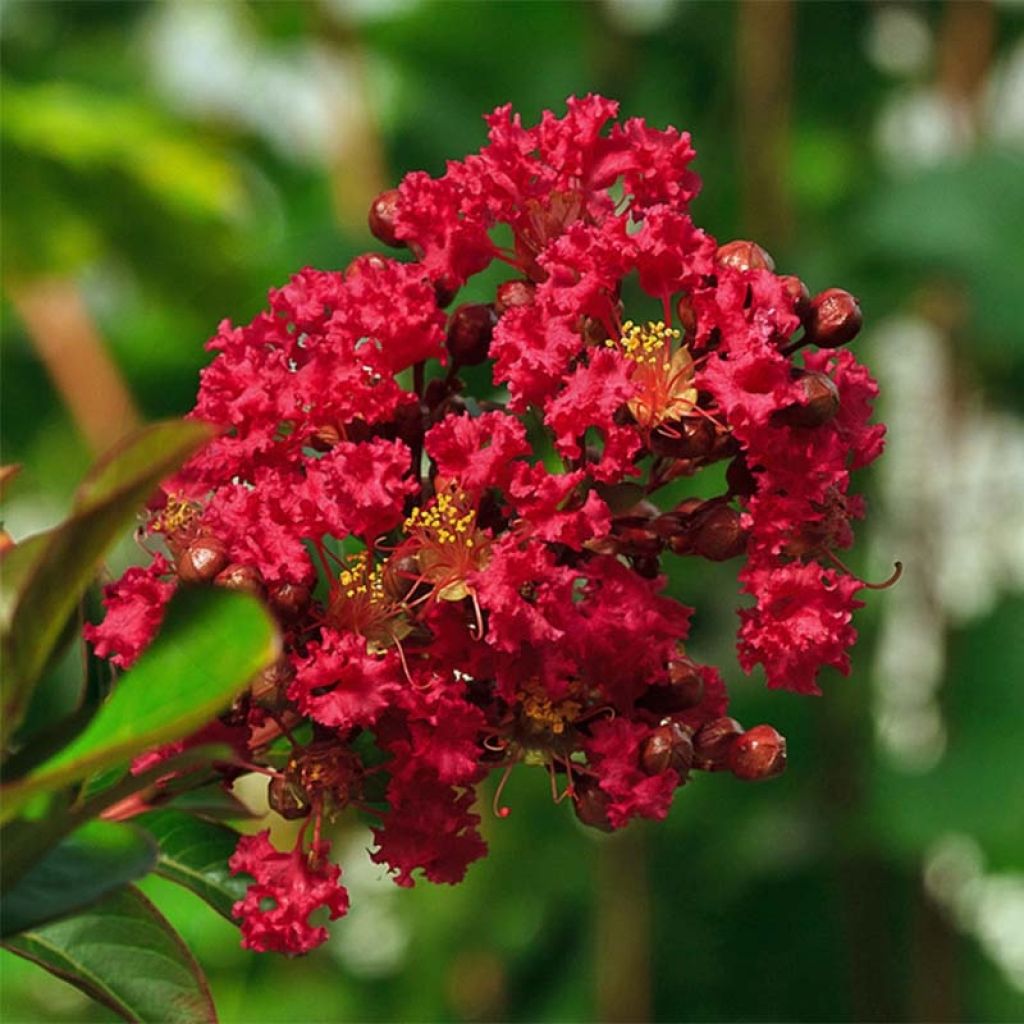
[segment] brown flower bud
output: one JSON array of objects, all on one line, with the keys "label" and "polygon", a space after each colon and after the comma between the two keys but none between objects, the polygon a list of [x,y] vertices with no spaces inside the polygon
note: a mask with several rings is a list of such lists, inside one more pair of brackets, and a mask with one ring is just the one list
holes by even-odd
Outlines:
[{"label": "brown flower bud", "polygon": [[726,471],[726,482],[728,486],[730,495],[746,497],[754,494],[757,489],[757,480],[742,454],[731,461]]},{"label": "brown flower bud", "polygon": [[486,304],[465,304],[458,307],[453,314],[449,324],[447,336],[447,347],[456,365],[472,366],[480,364],[487,359],[496,319],[494,308]]},{"label": "brown flower bud", "polygon": [[716,254],[716,261],[720,264],[730,266],[740,270],[763,269],[772,271],[776,268],[772,257],[760,246],[752,241],[736,240],[719,247]]},{"label": "brown flower bud", "polygon": [[617,553],[635,556],[656,556],[663,550],[664,542],[652,526],[628,525],[621,526],[616,524],[613,529],[613,537],[615,541],[615,549]]},{"label": "brown flower bud", "polygon": [[696,334],[697,322],[696,314],[690,296],[684,295],[677,300],[676,311],[679,327],[685,338],[691,338]]},{"label": "brown flower bud", "polygon": [[368,217],[369,229],[374,236],[385,245],[396,248],[402,248],[406,243],[397,236],[395,223],[399,197],[398,189],[390,189],[378,195],[371,205]]},{"label": "brown flower bud", "polygon": [[698,730],[693,739],[694,755],[694,766],[701,770],[710,771],[722,770],[729,767],[728,758],[733,745],[743,733],[742,727],[735,719],[728,717],[720,717],[707,723]]},{"label": "brown flower bud", "polygon": [[696,707],[703,700],[704,690],[704,681],[695,663],[684,655],[679,655],[668,664],[668,682],[651,685],[636,702],[637,706],[660,717],[673,714]]},{"label": "brown flower bud", "polygon": [[660,558],[656,555],[635,555],[630,557],[630,563],[633,570],[642,578],[651,580],[655,579],[660,575],[661,569]]},{"label": "brown flower bud", "polygon": [[607,832],[614,831],[608,819],[608,809],[611,798],[600,788],[596,779],[583,776],[575,779],[573,795],[573,805],[577,818],[583,824]]},{"label": "brown flower bud", "polygon": [[694,751],[690,735],[682,726],[673,722],[656,727],[643,742],[640,749],[640,768],[650,777],[671,769],[677,772],[680,784],[685,782],[693,762]]},{"label": "brown flower bud", "polygon": [[306,817],[310,813],[311,805],[306,794],[299,786],[284,777],[275,777],[270,779],[268,786],[268,802],[271,808],[283,817],[290,820]]},{"label": "brown flower bud", "polygon": [[504,282],[497,288],[495,304],[496,313],[502,316],[508,309],[530,305],[534,301],[536,286],[533,282],[520,279],[513,279]]},{"label": "brown flower bud", "polygon": [[756,781],[771,778],[782,773],[786,766],[786,742],[784,737],[770,725],[761,724],[747,731],[732,744],[728,756],[728,765],[735,776],[743,780]]},{"label": "brown flower bud", "polygon": [[849,292],[833,287],[813,297],[805,323],[805,342],[813,343],[821,348],[836,348],[852,340],[862,328],[863,318],[858,302]]},{"label": "brown flower bud", "polygon": [[796,402],[773,413],[773,421],[787,426],[811,428],[821,425],[834,417],[839,408],[840,402],[839,390],[827,374],[815,371],[802,376],[799,383],[805,399],[805,403]]},{"label": "brown flower bud", "polygon": [[793,275],[779,276],[779,282],[794,303],[794,311],[802,321],[810,310],[810,293],[806,285],[800,278]]},{"label": "brown flower bud", "polygon": [[663,423],[650,434],[650,449],[654,453],[680,459],[692,459],[703,458],[711,452],[716,440],[715,426],[703,416],[695,415],[675,421]]},{"label": "brown flower bud", "polygon": [[741,525],[740,513],[728,505],[720,504],[715,506],[703,515],[692,539],[693,549],[698,555],[713,561],[726,561],[746,551],[747,533]]},{"label": "brown flower bud", "polygon": [[228,555],[224,545],[217,537],[203,536],[192,542],[180,553],[176,561],[176,570],[182,581],[188,584],[202,584],[211,582],[228,564]]},{"label": "brown flower bud", "polygon": [[448,307],[454,299],[458,292],[459,288],[457,282],[446,280],[439,280],[434,282],[434,287],[435,299],[439,308],[443,309]]},{"label": "brown flower bud", "polygon": [[233,562],[217,575],[214,580],[214,584],[228,589],[241,591],[253,594],[255,596],[262,596],[264,590],[262,577],[254,567]]},{"label": "brown flower bud", "polygon": [[299,617],[307,608],[311,599],[310,588],[304,585],[285,582],[278,584],[271,588],[269,595],[271,603],[275,611],[285,619],[289,620]]}]

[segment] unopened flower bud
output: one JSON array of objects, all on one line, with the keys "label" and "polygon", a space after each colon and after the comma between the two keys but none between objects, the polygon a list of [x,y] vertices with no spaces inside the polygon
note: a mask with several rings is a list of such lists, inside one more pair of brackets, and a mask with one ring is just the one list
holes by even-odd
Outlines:
[{"label": "unopened flower bud", "polygon": [[652,580],[657,578],[661,572],[661,564],[658,555],[636,555],[630,557],[630,563],[633,570],[642,578]]},{"label": "unopened flower bud", "polygon": [[765,269],[773,271],[775,267],[772,257],[759,244],[746,240],[736,240],[719,247],[716,254],[716,261],[720,264],[730,266],[739,270]]},{"label": "unopened flower bud", "polygon": [[740,513],[728,505],[721,504],[714,507],[703,517],[692,538],[693,548],[698,555],[713,561],[726,561],[744,552],[747,544],[747,531],[742,527]]},{"label": "unopened flower bud", "polygon": [[704,682],[697,666],[692,660],[682,654],[669,662],[667,682],[651,685],[636,702],[637,706],[660,716],[670,715],[695,707],[701,703],[704,693]]},{"label": "unopened flower bud", "polygon": [[583,824],[607,832],[612,832],[613,828],[608,819],[609,796],[600,788],[597,780],[585,776],[575,779],[573,795],[573,805],[577,818]]},{"label": "unopened flower bud", "polygon": [[214,584],[228,589],[242,591],[258,596],[263,596],[263,581],[261,575],[254,567],[238,563],[230,564],[214,578]]},{"label": "unopened flower bud", "polygon": [[745,497],[755,494],[757,488],[757,480],[742,454],[731,461],[726,471],[726,482],[728,486],[730,495]]},{"label": "unopened flower bud", "polygon": [[278,584],[271,588],[269,595],[270,601],[275,611],[285,619],[289,620],[299,617],[307,608],[311,599],[310,588],[304,585],[286,582]]},{"label": "unopened flower bud", "polygon": [[448,307],[458,293],[459,287],[455,281],[443,280],[434,281],[434,287],[435,299],[439,308],[443,309]]},{"label": "unopened flower bud", "polygon": [[687,731],[677,723],[671,722],[657,727],[642,743],[639,756],[641,769],[649,776],[658,775],[670,769],[676,771],[680,784],[685,782],[693,762],[694,751],[691,739]]},{"label": "unopened flower bud", "polygon": [[801,378],[799,383],[805,399],[804,403],[797,402],[777,411],[773,416],[774,421],[787,426],[811,428],[821,425],[834,417],[839,408],[840,398],[838,388],[827,374],[819,372],[809,372]]},{"label": "unopened flower bud", "polygon": [[805,341],[827,349],[838,347],[852,340],[860,331],[863,321],[862,313],[855,297],[843,289],[834,288],[821,292],[812,299],[805,323]]},{"label": "unopened flower bud", "polygon": [[750,781],[756,781],[771,778],[782,773],[786,766],[786,740],[773,726],[763,724],[754,727],[747,731],[732,744],[728,757],[729,768],[737,778]]},{"label": "unopened flower bud", "polygon": [[275,777],[270,779],[268,786],[268,802],[271,808],[283,817],[290,820],[306,817],[310,813],[311,805],[307,796],[299,786],[284,777]]},{"label": "unopened flower bud", "polygon": [[514,279],[503,282],[497,289],[495,304],[495,311],[499,316],[504,314],[508,309],[530,305],[534,301],[536,286],[533,282],[520,279]]},{"label": "unopened flower bud", "polygon": [[720,717],[707,723],[698,730],[693,739],[694,755],[694,766],[702,770],[709,771],[722,770],[729,767],[728,758],[733,745],[743,733],[743,728],[735,719],[728,717]]},{"label": "unopened flower bud", "polygon": [[680,330],[686,338],[691,338],[696,334],[697,322],[696,314],[690,296],[684,295],[677,300],[676,311]]},{"label": "unopened flower bud", "polygon": [[806,285],[800,278],[793,275],[784,275],[778,279],[784,290],[794,303],[794,311],[802,321],[810,310],[810,293]]},{"label": "unopened flower bud", "polygon": [[368,217],[368,222],[371,233],[384,244],[396,248],[404,247],[405,243],[396,233],[396,227],[395,223],[399,197],[398,189],[390,189],[378,195],[371,205]]},{"label": "unopened flower bud", "polygon": [[632,556],[657,556],[662,550],[665,543],[652,526],[644,525],[630,525],[620,526],[616,523],[613,534],[616,552]]},{"label": "unopened flower bud", "polygon": [[662,424],[651,433],[650,448],[654,453],[680,459],[693,459],[702,458],[709,454],[714,446],[716,438],[715,426],[703,416],[693,416]]},{"label": "unopened flower bud", "polygon": [[176,570],[182,581],[188,584],[198,584],[209,583],[224,569],[228,562],[228,555],[224,545],[217,537],[203,536],[192,542],[180,553],[176,561]]},{"label": "unopened flower bud", "polygon": [[496,319],[494,308],[486,304],[464,304],[455,310],[449,324],[447,336],[447,347],[456,365],[472,366],[480,364],[487,359]]}]

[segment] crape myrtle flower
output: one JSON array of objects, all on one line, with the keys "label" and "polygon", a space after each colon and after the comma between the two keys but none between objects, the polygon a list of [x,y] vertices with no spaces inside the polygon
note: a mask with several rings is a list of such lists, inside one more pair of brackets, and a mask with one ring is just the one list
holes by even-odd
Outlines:
[{"label": "crape myrtle flower", "polygon": [[[106,590],[107,618],[88,632],[97,652],[127,666],[149,642],[175,587],[212,585],[247,590],[264,599],[280,620],[285,653],[212,725],[238,758],[215,766],[228,783],[243,772],[264,772],[273,811],[303,823],[291,851],[275,851],[266,832],[242,839],[230,868],[254,880],[235,910],[248,948],[301,954],[325,939],[309,919],[342,916],[348,904],[323,831],[349,807],[373,822],[373,857],[404,887],[419,877],[455,884],[484,852],[477,790],[493,774],[492,813],[506,817],[505,786],[517,764],[542,768],[555,801],[570,801],[581,824],[611,831],[638,817],[664,819],[676,792],[699,772],[727,771],[744,780],[771,778],[785,766],[785,740],[768,725],[745,729],[728,714],[728,691],[717,668],[696,662],[686,647],[693,610],[666,595],[666,559],[734,560],[743,594],[737,650],[743,670],[762,666],[768,686],[816,694],[822,667],[847,670],[862,582],[839,559],[865,506],[851,490],[851,473],[880,455],[884,428],[870,422],[875,383],[843,345],[861,326],[856,299],[834,288],[813,299],[798,278],[777,274],[767,252],[743,239],[722,246],[692,222],[688,205],[699,188],[688,134],[616,118],[616,103],[590,95],[528,128],[507,106],[490,115],[488,145],[435,178],[415,172],[372,204],[371,231],[400,256],[362,255],[342,272],[302,269],[247,326],[220,325],[192,416],[219,426],[219,435],[166,484],[141,529],[143,542],[161,551]],[[495,263],[508,269],[491,302],[449,305],[467,280]],[[463,369],[488,363],[496,390],[470,396]],[[699,474],[725,462],[726,488],[708,499]],[[170,752],[157,750],[142,760],[150,768]]]}]

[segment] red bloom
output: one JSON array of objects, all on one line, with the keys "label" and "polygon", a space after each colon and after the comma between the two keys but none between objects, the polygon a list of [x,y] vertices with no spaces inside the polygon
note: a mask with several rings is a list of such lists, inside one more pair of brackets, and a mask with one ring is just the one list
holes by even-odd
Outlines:
[{"label": "red bloom", "polygon": [[109,658],[114,664],[122,668],[130,667],[154,637],[162,620],[164,609],[175,589],[175,583],[164,579],[172,570],[166,559],[158,554],[147,568],[131,568],[117,581],[105,587],[103,602],[106,612],[103,622],[98,625],[86,624],[84,632],[86,638],[93,646],[97,656]]},{"label": "red bloom", "polygon": [[290,954],[303,954],[314,948],[328,937],[324,926],[312,927],[309,922],[310,913],[322,907],[327,908],[331,921],[347,913],[349,903],[347,892],[339,883],[340,869],[326,860],[330,845],[323,841],[306,852],[299,842],[291,853],[277,852],[269,842],[269,829],[255,835],[242,837],[229,863],[232,875],[247,874],[254,878],[244,899],[233,904],[232,915],[240,919],[244,947],[258,951],[272,951]]},{"label": "red bloom", "polygon": [[[853,297],[837,291],[809,303],[801,281],[775,274],[770,257],[752,242],[718,243],[693,223],[687,206],[698,190],[689,135],[633,119],[617,124],[615,102],[589,95],[530,126],[506,106],[488,116],[488,144],[435,178],[415,172],[373,205],[377,237],[410,249],[408,262],[362,255],[343,273],[305,269],[270,295],[269,308],[244,326],[220,325],[193,414],[222,430],[171,482],[147,529],[170,552],[106,590],[107,620],[87,632],[99,652],[128,665],[152,637],[179,572],[189,583],[242,586],[265,597],[283,627],[285,656],[202,735],[228,735],[236,761],[213,766],[229,779],[253,768],[268,773],[270,806],[317,838],[287,854],[274,851],[264,834],[243,839],[230,865],[256,879],[235,909],[249,947],[303,953],[327,936],[308,917],[319,906],[339,917],[348,904],[319,836],[325,821],[353,805],[376,820],[374,858],[407,887],[417,871],[434,882],[457,882],[485,849],[474,808],[479,782],[500,771],[493,808],[503,818],[502,787],[516,765],[541,767],[557,801],[570,798],[580,822],[610,831],[635,817],[664,818],[675,793],[693,772],[728,768],[745,778],[773,776],[784,765],[784,741],[769,729],[771,762],[761,773],[729,758],[743,727],[726,716],[730,697],[718,669],[696,663],[685,649],[692,615],[665,587],[669,558],[746,559],[737,575],[752,604],[740,611],[739,665],[764,667],[769,687],[815,693],[823,666],[847,670],[860,582],[837,559],[865,510],[850,475],[880,454],[884,428],[869,421],[876,385],[851,354],[833,347],[854,334],[861,318]],[[442,312],[462,283],[497,260],[511,269],[488,303],[476,281],[472,304]],[[471,394],[480,366],[489,359],[495,387]],[[711,496],[706,481],[725,477],[724,491]]]}]

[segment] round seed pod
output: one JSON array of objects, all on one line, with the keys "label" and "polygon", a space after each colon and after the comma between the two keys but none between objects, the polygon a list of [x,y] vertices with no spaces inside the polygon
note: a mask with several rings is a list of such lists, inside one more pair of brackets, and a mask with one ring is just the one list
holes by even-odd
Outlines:
[{"label": "round seed pod", "polygon": [[494,328],[497,321],[494,308],[487,304],[465,304],[458,307],[453,314],[449,323],[447,335],[447,348],[454,362],[458,365],[471,366],[480,364],[487,359]]},{"label": "round seed pod", "polygon": [[728,505],[720,504],[712,508],[702,518],[692,538],[693,549],[698,555],[713,561],[726,561],[746,551],[747,531],[742,527],[740,513]]},{"label": "round seed pod", "polygon": [[214,584],[229,589],[242,591],[258,596],[262,596],[264,591],[263,581],[261,575],[254,567],[238,563],[231,563],[214,578]]},{"label": "round seed pod", "polygon": [[863,325],[863,316],[856,298],[843,289],[833,288],[821,292],[812,299],[804,324],[805,328],[805,341],[827,349],[839,347],[855,338]]},{"label": "round seed pod", "polygon": [[805,397],[805,403],[795,403],[773,413],[773,421],[788,426],[810,428],[820,426],[834,417],[840,407],[840,398],[838,388],[827,374],[814,371],[802,376],[799,383]]},{"label": "round seed pod", "polygon": [[770,725],[762,724],[749,729],[733,743],[728,753],[728,766],[736,777],[748,781],[758,781],[774,777],[782,773],[786,766],[787,755],[785,738]]},{"label": "round seed pod", "polygon": [[596,780],[588,777],[581,777],[576,780],[572,799],[577,818],[583,824],[605,832],[615,831],[608,820],[608,810],[610,799],[599,786]]},{"label": "round seed pod", "polygon": [[641,745],[639,757],[641,769],[649,776],[660,774],[670,769],[676,771],[680,784],[685,782],[693,763],[694,751],[689,733],[679,723],[671,722],[654,729]]},{"label": "round seed pod", "polygon": [[716,253],[716,260],[719,264],[733,267],[740,270],[763,269],[773,271],[775,267],[774,260],[761,246],[754,242],[746,240],[735,240],[719,247]]},{"label": "round seed pod", "polygon": [[711,771],[722,770],[729,767],[728,759],[732,746],[743,733],[743,728],[735,719],[728,717],[721,717],[708,722],[699,729],[693,738],[694,754],[694,766],[700,770]]},{"label": "round seed pod", "polygon": [[217,537],[205,536],[197,539],[181,551],[176,561],[176,570],[183,583],[197,585],[211,582],[228,565],[228,555],[224,544]]},{"label": "round seed pod", "polygon": [[395,223],[399,198],[398,189],[390,189],[377,196],[372,203],[368,215],[368,223],[371,233],[380,241],[389,247],[400,248],[405,246],[405,242],[397,236]]}]

